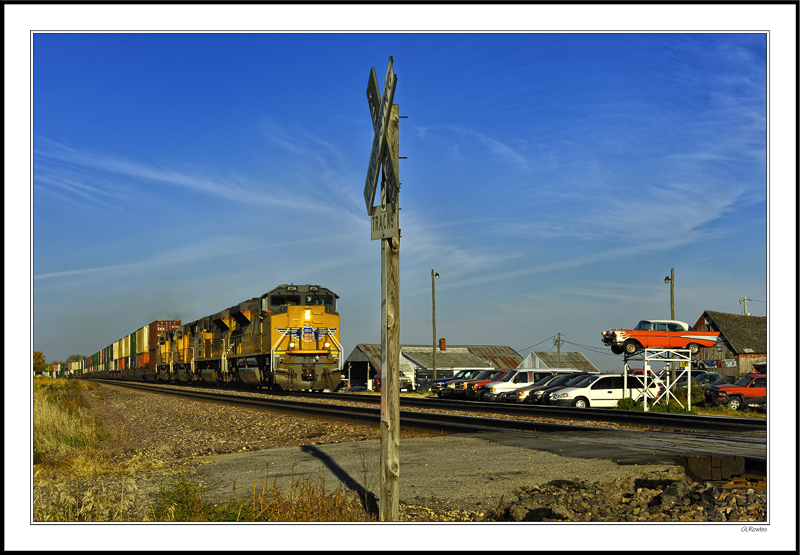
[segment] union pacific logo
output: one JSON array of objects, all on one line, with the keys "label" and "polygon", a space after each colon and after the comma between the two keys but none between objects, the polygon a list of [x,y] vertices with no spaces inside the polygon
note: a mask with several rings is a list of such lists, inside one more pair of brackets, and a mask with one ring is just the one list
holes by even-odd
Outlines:
[{"label": "union pacific logo", "polygon": [[338,330],[338,328],[319,328],[315,329],[309,326],[301,328],[276,328],[276,330],[283,335],[293,337],[304,342],[311,342],[322,337],[334,335]]}]

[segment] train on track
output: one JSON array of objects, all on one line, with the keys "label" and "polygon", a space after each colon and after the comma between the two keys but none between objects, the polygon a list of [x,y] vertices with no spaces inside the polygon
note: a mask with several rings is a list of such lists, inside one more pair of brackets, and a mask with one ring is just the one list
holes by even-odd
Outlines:
[{"label": "train on track", "polygon": [[342,351],[336,293],[318,285],[283,284],[264,294],[189,323],[182,324],[180,320],[157,320],[120,339],[86,359],[78,372],[72,372],[74,377],[98,378],[155,382],[202,383],[223,386],[230,385],[285,390],[334,391],[342,387]]}]

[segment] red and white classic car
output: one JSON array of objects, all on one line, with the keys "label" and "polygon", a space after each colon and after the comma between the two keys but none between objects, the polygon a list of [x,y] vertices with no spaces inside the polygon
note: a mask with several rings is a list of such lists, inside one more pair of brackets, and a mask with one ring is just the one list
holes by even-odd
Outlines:
[{"label": "red and white classic car", "polygon": [[713,347],[719,339],[719,332],[711,332],[697,331],[684,322],[673,320],[641,320],[634,329],[612,329],[602,332],[602,340],[604,344],[610,346],[613,354],[632,354],[640,350],[650,348],[679,349],[689,349],[692,356],[696,355],[702,347]]}]

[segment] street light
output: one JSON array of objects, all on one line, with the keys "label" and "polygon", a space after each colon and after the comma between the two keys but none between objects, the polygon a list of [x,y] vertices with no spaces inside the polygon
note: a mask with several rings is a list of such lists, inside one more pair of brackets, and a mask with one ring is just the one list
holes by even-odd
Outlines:
[{"label": "street light", "polygon": [[[674,268],[671,268],[670,276],[666,276],[664,279],[665,284],[670,284],[670,308],[671,320],[675,320],[674,303]],[[670,361],[670,379],[674,382],[676,378],[676,369],[674,363]],[[691,371],[691,362],[689,367]],[[667,402],[669,402],[669,398],[667,398]],[[687,379],[688,379],[692,376],[690,375]]]},{"label": "street light", "polygon": [[439,279],[439,274],[434,272],[434,269],[431,270],[432,288],[432,320],[433,340],[432,347],[433,369],[433,380],[436,381],[436,321],[435,298],[435,279]]},{"label": "street light", "polygon": [[670,284],[670,297],[671,319],[673,320],[675,319],[674,304],[674,268],[672,268],[669,276],[664,278],[664,284]]}]

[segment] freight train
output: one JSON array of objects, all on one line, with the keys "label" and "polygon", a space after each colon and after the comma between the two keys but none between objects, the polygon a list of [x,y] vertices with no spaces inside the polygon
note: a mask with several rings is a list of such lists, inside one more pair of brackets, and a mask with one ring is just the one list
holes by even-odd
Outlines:
[{"label": "freight train", "polygon": [[342,387],[342,352],[337,304],[338,294],[318,285],[283,284],[262,295],[189,323],[181,324],[181,320],[158,320],[120,339],[87,359],[80,373],[82,377],[182,383],[202,383],[222,386],[231,385],[265,388],[276,390],[336,390]]}]

